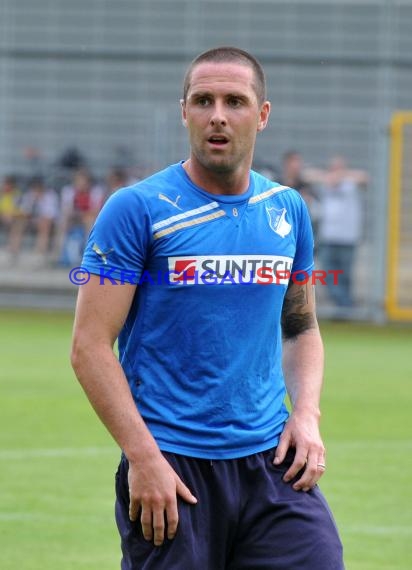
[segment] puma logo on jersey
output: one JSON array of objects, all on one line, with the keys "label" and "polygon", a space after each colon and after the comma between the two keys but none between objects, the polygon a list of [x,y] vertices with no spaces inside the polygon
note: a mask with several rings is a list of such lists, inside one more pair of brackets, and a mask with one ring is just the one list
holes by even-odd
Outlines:
[{"label": "puma logo on jersey", "polygon": [[180,210],[182,210],[182,209],[178,204],[179,201],[181,197],[179,194],[174,201],[167,196],[161,193],[159,193],[158,196],[158,198],[169,203],[176,208]]},{"label": "puma logo on jersey", "polygon": [[107,255],[113,251],[115,249],[113,248],[112,248],[105,252],[102,251],[99,246],[95,243],[94,243],[92,247],[92,249],[102,260],[104,264],[107,264]]}]

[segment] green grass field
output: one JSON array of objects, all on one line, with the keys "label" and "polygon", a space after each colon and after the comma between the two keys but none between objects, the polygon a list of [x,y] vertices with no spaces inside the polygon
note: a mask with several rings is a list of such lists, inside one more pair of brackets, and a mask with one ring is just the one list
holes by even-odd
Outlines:
[{"label": "green grass field", "polygon": [[[111,570],[119,567],[119,548],[113,513],[113,482],[119,454],[115,446],[93,413],[71,371],[68,358],[72,319],[71,315],[0,311],[0,344],[2,353],[0,370],[0,569],[9,570]],[[347,570],[411,570],[412,561],[412,329],[404,327],[375,328],[369,325],[322,324],[327,356],[326,380],[323,401],[323,434],[328,450],[328,469],[321,486],[330,502],[343,538]]]}]

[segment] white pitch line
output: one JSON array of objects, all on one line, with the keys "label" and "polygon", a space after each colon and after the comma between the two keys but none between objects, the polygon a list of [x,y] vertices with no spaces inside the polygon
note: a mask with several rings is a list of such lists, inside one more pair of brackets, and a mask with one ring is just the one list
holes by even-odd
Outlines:
[{"label": "white pitch line", "polygon": [[73,447],[30,449],[22,449],[0,450],[0,459],[9,460],[21,460],[33,458],[54,458],[77,457],[83,457],[104,455],[120,453],[120,450],[115,447],[104,446],[100,447]]},{"label": "white pitch line", "polygon": [[370,525],[362,525],[346,526],[341,524],[339,527],[342,533],[375,535],[379,536],[392,535],[412,536],[412,526],[410,525],[401,526],[397,525],[390,526]]}]

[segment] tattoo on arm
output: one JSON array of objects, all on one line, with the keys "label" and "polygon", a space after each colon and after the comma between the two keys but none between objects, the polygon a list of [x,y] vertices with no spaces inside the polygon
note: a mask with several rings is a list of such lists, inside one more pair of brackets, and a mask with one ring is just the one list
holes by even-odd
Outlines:
[{"label": "tattoo on arm", "polygon": [[310,284],[300,285],[297,283],[290,283],[286,293],[283,306],[281,322],[283,339],[288,340],[294,339],[307,330],[316,327],[316,320],[312,298],[313,293],[309,290]]}]

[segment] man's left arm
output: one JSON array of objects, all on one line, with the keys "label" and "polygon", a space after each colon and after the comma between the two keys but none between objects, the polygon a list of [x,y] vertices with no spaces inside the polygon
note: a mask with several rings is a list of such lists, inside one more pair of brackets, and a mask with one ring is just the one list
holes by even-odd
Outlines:
[{"label": "man's left arm", "polygon": [[296,453],[293,463],[284,476],[284,481],[291,481],[303,468],[303,473],[293,485],[294,490],[308,491],[313,488],[325,470],[325,449],[319,432],[320,412],[320,397],[323,380],[323,372],[324,362],[323,345],[316,317],[315,308],[314,287],[310,284],[303,284],[291,281],[286,292],[282,313],[283,357],[283,368],[286,386],[292,406],[292,412],[283,432],[276,453],[274,464],[281,464],[289,448],[296,448]]}]

